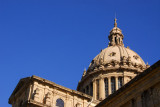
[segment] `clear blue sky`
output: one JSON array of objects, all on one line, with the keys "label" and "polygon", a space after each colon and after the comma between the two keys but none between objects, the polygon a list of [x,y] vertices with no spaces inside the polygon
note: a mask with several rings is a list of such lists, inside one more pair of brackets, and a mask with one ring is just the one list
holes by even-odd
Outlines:
[{"label": "clear blue sky", "polygon": [[160,0],[72,0],[74,1],[68,0],[0,0],[0,70],[1,74],[0,83],[0,103],[1,107],[11,107],[8,103],[8,99],[20,79],[29,76],[36,75],[72,89],[76,89],[77,83],[81,78],[84,68],[88,68],[90,62],[100,51],[102,49],[106,48],[108,44],[108,38],[109,32],[113,27],[114,17],[116,11],[118,27],[120,27],[124,35],[124,44],[139,54],[146,63],[147,61],[151,65],[160,59],[160,21]]}]

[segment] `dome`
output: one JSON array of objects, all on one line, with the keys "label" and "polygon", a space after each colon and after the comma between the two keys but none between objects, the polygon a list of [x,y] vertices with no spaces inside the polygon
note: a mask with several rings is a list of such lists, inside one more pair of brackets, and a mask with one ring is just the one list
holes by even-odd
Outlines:
[{"label": "dome", "polygon": [[125,48],[124,46],[120,46],[116,45],[114,46],[110,46],[101,51],[92,61],[90,64],[90,65],[88,70],[92,70],[91,71],[98,67],[103,66],[107,68],[113,67],[112,68],[114,67],[112,66],[117,66],[113,68],[122,67],[124,66],[127,67],[127,66],[131,68],[131,67],[136,68],[140,68],[138,69],[142,70],[146,68],[146,66],[144,62],[140,56],[135,52],[128,48],[129,47]]},{"label": "dome", "polygon": [[128,47],[124,47],[123,40],[124,37],[121,30],[117,26],[116,20],[115,18],[114,26],[110,33],[108,37],[109,41],[109,43],[108,47],[102,50],[101,51],[91,62],[87,70],[84,70],[82,77],[78,84],[77,89],[79,91],[92,95],[94,100],[101,100],[105,98],[109,95],[113,93],[132,79],[141,72],[142,72],[147,68],[150,66],[148,64],[146,65],[140,56],[135,52]]},{"label": "dome", "polygon": [[89,66],[88,71],[88,72],[92,71],[96,71],[98,69],[100,72],[100,69],[106,70],[111,69],[123,68],[127,69],[134,70],[137,72],[142,72],[146,67],[145,63],[144,62],[140,56],[135,52],[128,48],[124,47],[123,40],[124,37],[121,30],[117,27],[117,23],[116,21],[117,19],[113,20],[115,21],[113,29],[111,30],[109,35],[108,37],[110,41],[108,47],[100,52],[92,61]]},{"label": "dome", "polygon": [[108,47],[100,52],[92,61],[89,66],[88,71],[88,72],[92,71],[96,71],[98,69],[100,72],[100,69],[106,70],[111,69],[123,68],[127,69],[134,70],[137,72],[142,72],[146,67],[145,63],[144,62],[140,56],[135,52],[128,48],[124,47],[123,40],[124,37],[121,30],[117,27],[117,23],[116,20],[118,19],[115,19],[114,26],[110,33],[108,37],[110,42],[109,43]]}]

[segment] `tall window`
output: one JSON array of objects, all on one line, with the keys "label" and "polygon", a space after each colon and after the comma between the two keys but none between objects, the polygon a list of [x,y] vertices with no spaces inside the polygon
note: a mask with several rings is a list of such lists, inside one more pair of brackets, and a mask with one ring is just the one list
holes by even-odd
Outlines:
[{"label": "tall window", "polygon": [[97,92],[97,99],[99,99],[99,80],[96,80],[97,88],[96,86]]},{"label": "tall window", "polygon": [[115,36],[115,42],[117,45],[117,40]]},{"label": "tall window", "polygon": [[86,94],[89,94],[89,86],[87,86],[86,89]]},{"label": "tall window", "polygon": [[108,97],[108,78],[106,78],[104,79],[105,87],[105,97]]},{"label": "tall window", "polygon": [[114,93],[115,91],[115,77],[111,77],[111,92]]},{"label": "tall window", "polygon": [[90,86],[90,95],[93,96],[93,83],[91,83]]},{"label": "tall window", "polygon": [[64,101],[61,99],[57,99],[56,102],[56,107],[64,107]]},{"label": "tall window", "polygon": [[83,91],[84,94],[86,92],[84,88]]},{"label": "tall window", "polygon": [[122,77],[118,77],[118,88],[121,88],[122,86]]}]

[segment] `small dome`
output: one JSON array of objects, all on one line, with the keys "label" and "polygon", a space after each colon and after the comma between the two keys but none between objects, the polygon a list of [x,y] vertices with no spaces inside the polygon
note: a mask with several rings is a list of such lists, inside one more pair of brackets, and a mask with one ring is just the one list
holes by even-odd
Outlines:
[{"label": "small dome", "polygon": [[117,33],[122,34],[122,32],[118,27],[114,27],[110,32],[110,34]]},{"label": "small dome", "polygon": [[113,63],[117,64],[117,67],[128,65],[127,66],[139,67],[137,68],[141,67],[141,69],[145,68],[146,66],[144,62],[140,56],[135,52],[128,48],[123,47],[125,46],[120,46],[116,45],[114,46],[110,46],[103,50],[94,58],[90,64],[89,69],[90,70],[96,69],[95,68],[100,66],[103,65],[103,66],[113,64]]}]

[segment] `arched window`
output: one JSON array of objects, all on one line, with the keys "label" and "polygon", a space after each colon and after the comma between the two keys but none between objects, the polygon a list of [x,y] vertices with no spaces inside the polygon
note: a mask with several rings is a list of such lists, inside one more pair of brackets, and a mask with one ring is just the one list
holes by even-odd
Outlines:
[{"label": "arched window", "polygon": [[96,86],[97,92],[97,99],[99,99],[99,80],[96,80],[97,88]]},{"label": "arched window", "polygon": [[89,86],[87,86],[86,89],[86,94],[89,94]]},{"label": "arched window", "polygon": [[108,78],[106,78],[104,79],[105,87],[105,97],[108,97]]},{"label": "arched window", "polygon": [[56,107],[64,107],[64,101],[61,99],[57,99],[56,102]]},{"label": "arched window", "polygon": [[84,94],[86,92],[84,88],[83,91]]},{"label": "arched window", "polygon": [[117,38],[115,36],[115,44],[117,44]]},{"label": "arched window", "polygon": [[111,92],[114,93],[115,91],[115,77],[111,77]]},{"label": "arched window", "polygon": [[91,83],[90,86],[90,95],[93,96],[93,83]]},{"label": "arched window", "polygon": [[121,88],[122,86],[122,77],[118,77],[118,88]]}]

